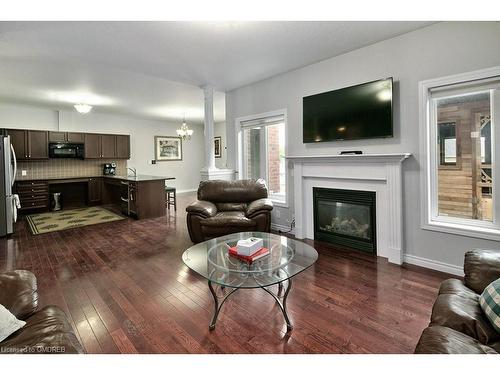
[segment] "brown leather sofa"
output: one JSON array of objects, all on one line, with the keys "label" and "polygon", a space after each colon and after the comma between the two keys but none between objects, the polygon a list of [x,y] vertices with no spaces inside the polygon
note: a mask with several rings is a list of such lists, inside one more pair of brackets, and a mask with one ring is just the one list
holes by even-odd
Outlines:
[{"label": "brown leather sofa", "polygon": [[456,279],[448,279],[441,284],[438,296],[433,307],[430,324],[423,332],[414,353],[433,354],[500,354],[500,333],[495,330],[483,312],[479,304],[480,295],[488,284],[500,277],[500,250],[474,250],[465,253],[464,270],[465,276],[463,281]]},{"label": "brown leather sofa", "polygon": [[193,243],[198,243],[213,238],[232,233],[252,231],[270,232],[272,202],[268,197],[268,191],[264,179],[248,180],[224,181],[220,180],[202,181],[199,186],[197,194],[198,200],[189,205],[186,209],[187,213],[187,224],[190,237]]},{"label": "brown leather sofa", "polygon": [[9,311],[19,319],[26,321],[26,325],[0,343],[0,353],[4,354],[71,353],[84,353],[83,349],[78,341],[64,312],[56,306],[46,306],[38,311],[38,298],[36,277],[30,272],[25,270],[18,270],[0,273],[0,304],[4,305]]}]

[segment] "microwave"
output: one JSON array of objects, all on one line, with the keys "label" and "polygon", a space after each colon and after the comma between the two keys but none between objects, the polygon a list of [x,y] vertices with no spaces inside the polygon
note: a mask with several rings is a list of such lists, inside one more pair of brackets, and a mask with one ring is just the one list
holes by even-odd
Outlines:
[{"label": "microwave", "polygon": [[84,144],[70,143],[49,143],[49,158],[69,158],[84,159]]}]

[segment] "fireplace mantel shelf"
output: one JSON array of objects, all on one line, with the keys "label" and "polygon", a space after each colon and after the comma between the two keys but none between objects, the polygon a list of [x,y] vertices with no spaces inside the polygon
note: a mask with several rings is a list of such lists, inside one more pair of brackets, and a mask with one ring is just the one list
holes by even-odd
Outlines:
[{"label": "fireplace mantel shelf", "polygon": [[410,157],[412,153],[386,153],[382,154],[364,154],[334,155],[317,155],[295,156],[286,156],[285,158],[294,162],[316,162],[320,161],[339,162],[345,161],[358,162],[401,162]]}]

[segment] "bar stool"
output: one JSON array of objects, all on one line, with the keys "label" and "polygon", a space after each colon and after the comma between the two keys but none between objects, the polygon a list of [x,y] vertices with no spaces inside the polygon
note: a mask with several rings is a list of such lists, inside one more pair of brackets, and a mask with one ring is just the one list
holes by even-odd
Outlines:
[{"label": "bar stool", "polygon": [[170,206],[173,206],[175,211],[177,210],[176,199],[176,188],[172,187],[165,187],[165,204],[167,207],[167,209],[170,209]]}]

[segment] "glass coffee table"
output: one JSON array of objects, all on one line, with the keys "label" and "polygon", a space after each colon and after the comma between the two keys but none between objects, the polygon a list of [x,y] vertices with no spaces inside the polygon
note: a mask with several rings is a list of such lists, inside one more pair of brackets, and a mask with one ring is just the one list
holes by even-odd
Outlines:
[{"label": "glass coffee table", "polygon": [[[182,256],[183,262],[191,269],[208,280],[208,286],[213,297],[215,306],[213,317],[209,326],[210,330],[214,330],[219,312],[227,298],[239,289],[246,289],[261,288],[273,297],[283,314],[288,330],[293,328],[287,312],[286,303],[292,284],[291,278],[308,268],[316,262],[318,254],[314,248],[302,242],[282,236],[260,232],[243,232],[220,237],[197,244],[187,249]],[[228,246],[235,246],[237,241],[249,237],[262,238],[265,246],[270,250],[269,254],[249,264],[229,255]],[[271,291],[269,287],[277,284],[278,288],[277,294]],[[218,285],[222,296],[218,296],[213,284]],[[286,281],[287,286],[283,295],[283,285]]]}]

